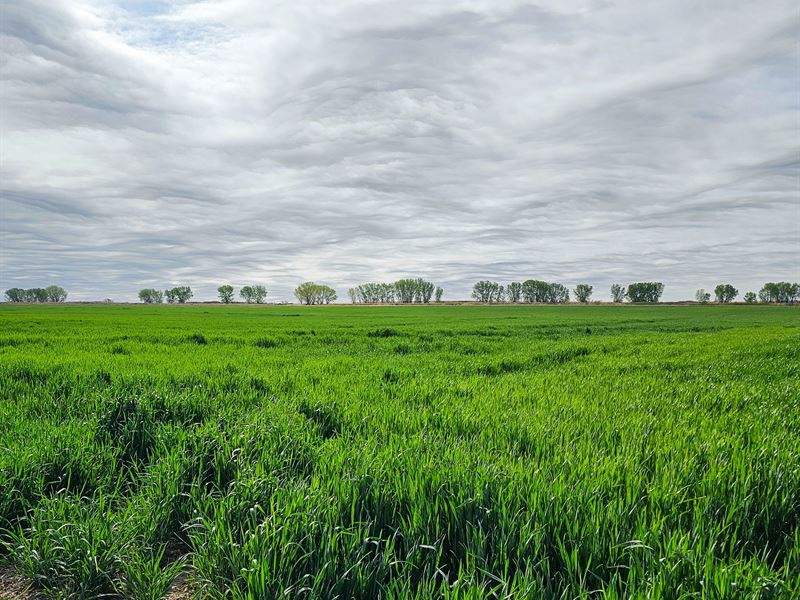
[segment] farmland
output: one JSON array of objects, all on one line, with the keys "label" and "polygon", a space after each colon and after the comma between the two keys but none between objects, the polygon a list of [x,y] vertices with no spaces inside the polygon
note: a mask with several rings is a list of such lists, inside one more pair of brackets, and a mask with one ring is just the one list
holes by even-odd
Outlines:
[{"label": "farmland", "polygon": [[0,314],[0,560],[50,598],[93,598],[106,593],[128,598],[165,598],[177,572],[199,598],[318,598],[789,598],[800,589],[800,310],[781,306],[386,306],[5,306]]}]

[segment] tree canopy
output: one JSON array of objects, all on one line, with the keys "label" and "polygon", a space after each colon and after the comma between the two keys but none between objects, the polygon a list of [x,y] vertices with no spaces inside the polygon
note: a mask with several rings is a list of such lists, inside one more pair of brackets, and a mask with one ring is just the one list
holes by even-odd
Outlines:
[{"label": "tree canopy", "polygon": [[51,285],[46,288],[31,288],[25,289],[16,287],[5,290],[5,296],[8,302],[34,303],[57,302],[64,302],[68,295],[65,289],[56,285]]},{"label": "tree canopy", "polygon": [[234,291],[234,287],[228,284],[224,284],[217,288],[219,298],[222,303],[230,303],[233,301]]},{"label": "tree canopy", "polygon": [[578,284],[574,290],[574,293],[577,300],[582,303],[588,303],[592,295],[593,290],[593,286],[586,284]]},{"label": "tree canopy", "polygon": [[152,288],[144,288],[139,291],[138,296],[141,301],[147,304],[159,304],[163,302],[164,293],[159,290]]},{"label": "tree canopy", "polygon": [[193,292],[189,286],[178,286],[164,291],[164,297],[166,298],[167,302],[171,304],[176,303],[183,304],[193,297]]},{"label": "tree canopy", "polygon": [[761,302],[768,303],[792,303],[800,300],[800,284],[796,283],[782,282],[770,282],[764,284],[758,294]]},{"label": "tree canopy", "polygon": [[714,291],[716,302],[723,303],[730,303],[735,299],[739,292],[735,287],[729,284],[721,284],[716,286]]},{"label": "tree canopy", "polygon": [[434,284],[421,278],[405,278],[392,283],[365,283],[348,289],[348,295],[353,303],[377,304],[382,303],[429,303],[434,293],[438,293],[437,301],[439,301],[444,291],[438,292],[441,288],[436,288]]},{"label": "tree canopy", "polygon": [[485,280],[474,283],[472,297],[479,302],[490,303],[503,302],[505,298],[505,291],[504,286],[496,282]]},{"label": "tree canopy", "polygon": [[616,284],[612,284],[610,291],[611,291],[612,301],[615,303],[623,303],[627,295],[627,291],[625,287],[615,283]]},{"label": "tree canopy", "polygon": [[550,283],[539,280],[527,280],[521,284],[521,296],[525,302],[534,303],[547,303],[554,304],[565,303],[569,301],[569,291],[564,285],[557,283]]},{"label": "tree canopy", "polygon": [[266,287],[262,285],[254,285],[250,286],[244,286],[240,291],[240,295],[245,302],[259,304],[263,303],[268,293]]},{"label": "tree canopy", "polygon": [[627,296],[632,303],[654,303],[658,302],[664,290],[664,284],[660,282],[636,282],[628,285],[627,290]]},{"label": "tree canopy", "polygon": [[297,287],[294,292],[295,296],[301,303],[309,305],[328,304],[336,299],[337,295],[334,289],[326,285],[322,285],[311,282],[304,282]]}]

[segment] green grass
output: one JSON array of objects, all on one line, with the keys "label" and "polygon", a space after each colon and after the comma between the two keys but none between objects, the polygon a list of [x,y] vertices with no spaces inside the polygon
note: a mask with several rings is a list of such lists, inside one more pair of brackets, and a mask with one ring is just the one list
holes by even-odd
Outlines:
[{"label": "green grass", "polygon": [[0,315],[0,555],[52,598],[164,597],[175,574],[185,570],[198,597],[252,600],[263,598],[792,598],[800,591],[800,311],[785,307],[435,306],[415,307],[73,306],[1,306]]}]

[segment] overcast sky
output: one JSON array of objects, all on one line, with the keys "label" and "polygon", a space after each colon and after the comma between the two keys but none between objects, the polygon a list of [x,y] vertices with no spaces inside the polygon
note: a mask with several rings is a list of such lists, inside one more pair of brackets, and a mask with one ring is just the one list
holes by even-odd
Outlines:
[{"label": "overcast sky", "polygon": [[265,283],[273,300],[288,299],[295,284],[309,279],[334,286],[343,299],[352,284],[411,276],[428,277],[445,288],[445,298],[467,298],[474,281],[542,279],[568,284],[593,283],[596,298],[607,298],[610,283],[657,279],[666,283],[665,299],[691,299],[696,289],[730,281],[743,293],[769,280],[800,280],[800,9],[795,1],[556,1],[535,3],[506,0],[374,1],[367,0],[174,2],[147,1],[103,2],[17,0],[2,3],[2,162],[1,171],[2,288],[62,284],[74,299],[133,300],[141,287],[191,284],[197,299],[212,299],[219,283]]}]

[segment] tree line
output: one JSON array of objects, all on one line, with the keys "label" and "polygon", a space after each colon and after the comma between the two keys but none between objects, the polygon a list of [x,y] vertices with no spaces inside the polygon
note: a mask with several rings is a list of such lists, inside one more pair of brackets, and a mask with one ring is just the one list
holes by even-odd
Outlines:
[{"label": "tree line", "polygon": [[440,302],[443,294],[443,289],[422,278],[404,278],[391,283],[366,283],[348,289],[348,295],[353,303],[371,304],[386,303],[429,303],[433,297],[436,302]]},{"label": "tree line", "polygon": [[[159,304],[164,302],[184,304],[194,296],[190,286],[178,286],[162,292],[156,289],[148,288],[140,290],[138,296],[141,301],[148,304]],[[310,305],[317,304],[327,304],[337,299],[336,290],[326,285],[322,285],[311,282],[304,282],[294,289],[294,293],[299,302]],[[260,284],[242,286],[239,292],[240,298],[246,303],[260,304],[264,302],[268,294],[267,288]],[[229,284],[222,284],[217,289],[219,301],[226,304],[235,302],[235,287]]]},{"label": "tree line", "polygon": [[[746,292],[743,297],[744,302],[748,304],[761,303],[795,303],[800,301],[800,283],[780,282],[769,282],[764,284],[757,294],[752,291]],[[719,303],[730,303],[739,295],[739,291],[733,286],[729,284],[720,284],[715,287],[714,291],[715,301]],[[695,300],[700,303],[708,303],[711,299],[711,293],[701,288],[696,291]]]},{"label": "tree line", "polygon": [[159,304],[165,300],[170,304],[178,303],[183,304],[190,300],[193,296],[193,292],[189,286],[179,286],[162,291],[152,288],[145,288],[140,290],[138,296],[141,301],[147,304]]},{"label": "tree line", "polygon": [[45,288],[31,288],[27,289],[19,288],[11,288],[5,291],[5,296],[8,302],[31,303],[64,302],[68,295],[65,289],[56,285],[51,285]]},{"label": "tree line", "polygon": [[[472,298],[479,302],[488,303],[509,302],[561,304],[570,302],[570,292],[564,285],[537,280],[510,283],[505,286],[495,281],[482,280],[473,285]],[[612,284],[610,291],[613,304],[627,301],[634,303],[658,303],[666,287],[660,282],[635,282],[628,285]],[[758,293],[748,291],[743,298],[745,303],[794,303],[800,301],[800,284],[785,282],[770,282],[765,284]],[[714,298],[717,303],[732,303],[740,293],[732,284],[719,284],[714,289]],[[578,284],[572,291],[576,300],[581,303],[589,303],[593,293],[593,286],[588,284]],[[711,293],[701,289],[696,291],[695,300],[701,303],[711,302]]]},{"label": "tree line", "polygon": [[[483,280],[475,283],[471,295],[474,300],[485,303],[535,303],[562,304],[570,301],[570,290],[562,284],[535,280],[505,284],[493,281]],[[347,293],[353,304],[416,303],[442,302],[443,288],[422,278],[404,278],[391,283],[366,283],[350,288]],[[666,288],[662,282],[635,282],[624,286],[615,283],[610,288],[612,303],[657,303]],[[800,283],[780,282],[767,282],[757,293],[750,291],[743,295],[744,303],[800,303]],[[11,288],[5,291],[6,301],[18,303],[64,302],[68,295],[65,289],[55,284],[44,288]],[[163,291],[153,288],[142,288],[138,294],[140,301],[148,304],[175,303],[182,304],[187,302],[194,296],[190,286],[177,286]],[[299,303],[310,305],[328,304],[338,299],[334,288],[308,281],[300,284],[293,292]],[[245,303],[264,303],[268,293],[264,284],[242,286],[238,294]],[[716,303],[731,303],[739,296],[739,292],[732,284],[719,284],[713,289]],[[593,293],[593,285],[579,284],[571,291],[579,303],[589,303]],[[225,283],[216,289],[221,303],[234,303],[235,287]],[[695,295],[696,302],[705,303],[711,302],[711,292],[699,288]]]},{"label": "tree line", "polygon": [[[534,303],[561,304],[570,302],[570,290],[561,283],[552,283],[540,280],[527,280],[523,282],[512,282],[505,286],[497,282],[484,280],[478,282],[473,286],[472,297],[479,302],[492,303],[504,302],[513,303]],[[624,287],[614,283],[611,287],[612,302],[620,303],[626,300],[637,303],[643,302],[652,303],[658,302],[664,290],[664,284],[660,282],[636,282]],[[591,299],[593,292],[593,286],[583,283],[577,285],[572,291],[576,300],[581,303],[588,303]]]}]

